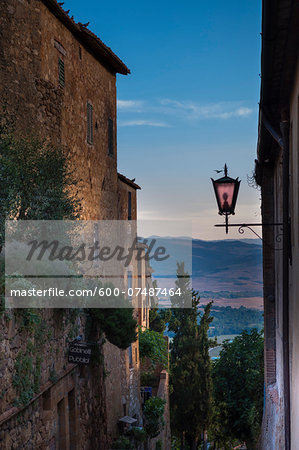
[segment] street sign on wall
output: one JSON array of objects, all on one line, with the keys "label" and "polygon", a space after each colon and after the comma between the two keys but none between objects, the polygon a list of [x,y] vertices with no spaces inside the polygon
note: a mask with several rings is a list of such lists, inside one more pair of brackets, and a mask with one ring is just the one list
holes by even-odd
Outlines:
[{"label": "street sign on wall", "polygon": [[92,347],[90,344],[84,343],[74,342],[70,344],[69,343],[68,356],[68,361],[69,363],[78,364],[89,364],[92,352]]}]

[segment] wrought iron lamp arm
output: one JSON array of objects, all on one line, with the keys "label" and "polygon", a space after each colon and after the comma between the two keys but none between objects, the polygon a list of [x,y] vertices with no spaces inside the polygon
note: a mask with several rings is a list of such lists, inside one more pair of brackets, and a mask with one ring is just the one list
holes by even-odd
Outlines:
[{"label": "wrought iron lamp arm", "polygon": [[254,231],[252,227],[256,227],[257,226],[261,227],[274,226],[281,226],[282,228],[283,224],[281,223],[251,223],[247,224],[243,223],[233,224],[228,224],[227,222],[224,224],[217,224],[213,226],[218,227],[225,227],[227,231],[229,227],[239,227],[238,231],[240,234],[244,234],[244,228],[248,228],[253,233],[261,240],[263,241],[263,239],[258,233]]}]

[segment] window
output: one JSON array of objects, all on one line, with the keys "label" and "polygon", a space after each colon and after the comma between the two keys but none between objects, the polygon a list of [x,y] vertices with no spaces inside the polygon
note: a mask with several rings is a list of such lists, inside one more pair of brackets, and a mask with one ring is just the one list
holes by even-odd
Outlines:
[{"label": "window", "polygon": [[128,192],[128,220],[132,220],[132,197],[131,192]]},{"label": "window", "polygon": [[58,440],[59,444],[58,448],[66,448],[66,427],[65,416],[66,410],[65,399],[63,399],[58,403],[57,407],[58,423]]},{"label": "window", "polygon": [[132,346],[131,344],[128,350],[129,354],[129,367],[132,368],[133,366],[133,359],[132,350]]},{"label": "window", "polygon": [[93,144],[93,109],[92,105],[88,102],[87,103],[87,140],[88,144]]},{"label": "window", "polygon": [[82,60],[82,50],[80,46],[79,47],[79,59]]},{"label": "window", "polygon": [[59,58],[58,63],[58,67],[59,83],[63,88],[65,84],[65,74],[64,61],[60,58]]},{"label": "window", "polygon": [[131,300],[132,296],[132,271],[128,271],[127,276],[128,293],[128,296]]},{"label": "window", "polygon": [[51,410],[51,389],[48,389],[48,390],[44,392],[42,396],[43,402],[43,410],[47,411],[50,410]]},{"label": "window", "polygon": [[109,156],[113,156],[114,152],[114,147],[113,130],[113,121],[110,117],[108,120],[108,152]]}]

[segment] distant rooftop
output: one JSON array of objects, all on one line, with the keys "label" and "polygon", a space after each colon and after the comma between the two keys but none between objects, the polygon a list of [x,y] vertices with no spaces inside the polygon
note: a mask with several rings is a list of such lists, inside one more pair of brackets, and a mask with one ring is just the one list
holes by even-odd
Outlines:
[{"label": "distant rooftop", "polygon": [[126,177],[123,175],[119,173],[118,174],[118,178],[123,182],[127,184],[136,189],[141,189],[141,187],[135,183],[135,179],[131,180]]},{"label": "distant rooftop", "polygon": [[87,27],[88,24],[76,23],[73,18],[69,16],[69,10],[65,11],[62,7],[63,3],[59,3],[55,0],[41,0],[45,5],[74,35],[98,60],[110,68],[113,72],[125,75],[129,74],[131,72],[128,68],[121,60],[109,47],[104,44],[100,38],[90,31]]}]

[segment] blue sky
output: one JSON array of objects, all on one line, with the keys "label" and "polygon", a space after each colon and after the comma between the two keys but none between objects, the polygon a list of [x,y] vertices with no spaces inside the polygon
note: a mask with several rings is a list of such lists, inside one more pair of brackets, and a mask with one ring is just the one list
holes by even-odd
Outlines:
[{"label": "blue sky", "polygon": [[[220,222],[209,177],[218,177],[213,169],[221,169],[226,161],[229,167],[229,174],[242,180],[234,222],[259,222],[259,192],[247,185],[247,175],[252,175],[256,150],[258,105],[259,95],[261,4],[256,0],[232,0],[190,1],[164,0],[147,2],[127,1],[101,2],[97,0],[66,0],[64,6],[77,21],[90,22],[89,28],[99,36],[130,68],[131,76],[118,76],[118,170],[141,185],[142,190],[139,194],[139,219],[159,219],[162,234],[183,234],[181,222],[193,223],[193,236],[204,239],[221,239],[226,237],[222,229],[215,229],[213,225]],[[227,238],[239,237],[233,230]]]}]

